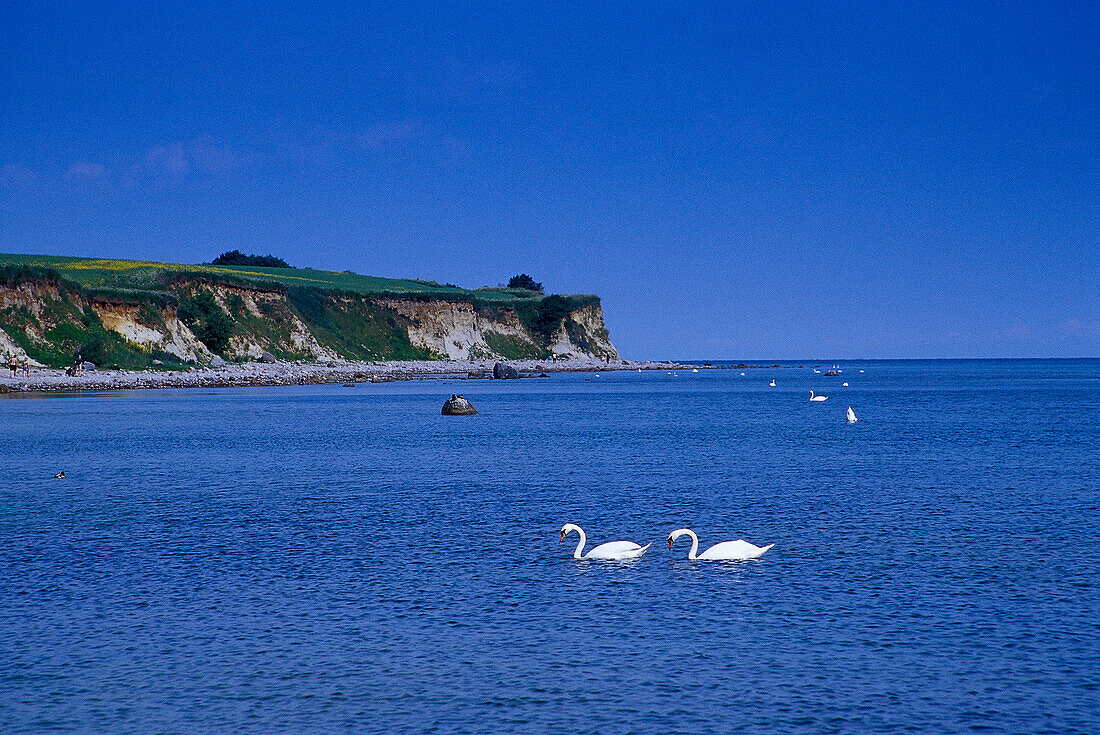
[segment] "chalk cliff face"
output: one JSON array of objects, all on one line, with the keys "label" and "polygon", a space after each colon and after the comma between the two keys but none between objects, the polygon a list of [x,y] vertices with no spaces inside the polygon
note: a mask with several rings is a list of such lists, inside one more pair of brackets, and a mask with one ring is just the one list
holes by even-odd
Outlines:
[{"label": "chalk cliff face", "polygon": [[28,355],[35,363],[61,365],[69,363],[78,351],[93,362],[141,368],[155,360],[168,364],[207,364],[220,358],[232,361],[256,359],[266,351],[285,360],[478,359],[546,358],[553,355],[612,360],[619,358],[605,328],[599,300],[594,297],[556,297],[526,299],[517,304],[412,296],[377,297],[307,289],[272,289],[195,280],[180,280],[157,292],[91,293],[66,281],[25,279],[17,283],[0,284],[0,355]]},{"label": "chalk cliff face", "polygon": [[524,324],[515,308],[503,307],[492,309],[480,308],[472,302],[436,300],[429,301],[386,299],[381,303],[406,320],[410,342],[415,346],[447,359],[539,358],[551,355],[618,360],[618,352],[611,343],[603,321],[602,309],[598,304],[581,307],[568,313],[546,339]]},{"label": "chalk cliff face", "polygon": [[121,336],[124,340],[149,352],[158,351],[177,357],[183,363],[208,363],[214,355],[195,335],[190,329],[179,321],[175,309],[167,308],[160,311],[147,311],[135,304],[102,302],[93,300],[90,306],[102,323],[104,328]]}]

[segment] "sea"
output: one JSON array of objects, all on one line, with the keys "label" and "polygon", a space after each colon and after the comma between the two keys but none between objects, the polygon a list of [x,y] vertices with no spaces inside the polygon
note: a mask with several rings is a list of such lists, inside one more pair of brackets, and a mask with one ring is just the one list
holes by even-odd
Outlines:
[{"label": "sea", "polygon": [[[788,363],[772,368],[558,374],[514,381],[432,380],[375,384],[0,396],[0,733],[1059,733],[1100,733],[1100,360],[839,361],[840,376],[824,376],[833,361]],[[696,530],[702,547],[735,538],[773,547],[757,561],[689,562],[685,539],[669,550],[666,536],[680,526]],[[577,536],[558,540],[567,521],[581,525],[591,545],[621,539],[653,546],[629,563],[573,560]],[[466,395],[479,415],[442,417],[441,405],[453,393]]]}]

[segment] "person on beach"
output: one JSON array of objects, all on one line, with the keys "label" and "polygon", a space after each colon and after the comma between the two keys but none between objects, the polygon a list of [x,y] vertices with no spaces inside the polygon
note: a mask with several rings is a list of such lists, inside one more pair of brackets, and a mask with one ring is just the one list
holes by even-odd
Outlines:
[{"label": "person on beach", "polygon": [[84,360],[81,353],[78,353],[75,363],[75,374],[79,375],[83,374],[84,366]]},{"label": "person on beach", "polygon": [[29,377],[29,357],[25,355],[22,361],[22,371],[24,379]]},{"label": "person on beach", "polygon": [[8,366],[10,370],[10,377],[14,379],[17,375],[18,361],[17,357],[14,354],[9,357]]}]

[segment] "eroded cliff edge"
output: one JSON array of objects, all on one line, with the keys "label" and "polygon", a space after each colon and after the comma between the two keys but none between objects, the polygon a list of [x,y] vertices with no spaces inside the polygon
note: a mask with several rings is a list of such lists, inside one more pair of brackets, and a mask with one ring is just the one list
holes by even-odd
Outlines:
[{"label": "eroded cliff edge", "polygon": [[97,364],[125,367],[205,365],[259,359],[265,352],[281,360],[324,361],[355,360],[494,359],[544,359],[553,356],[615,360],[619,357],[605,327],[599,297],[466,292],[452,287],[408,293],[381,291],[375,294],[241,278],[234,274],[159,271],[139,288],[87,285],[47,267],[0,265],[0,355],[27,356],[37,364],[56,366],[70,365],[76,353]]}]

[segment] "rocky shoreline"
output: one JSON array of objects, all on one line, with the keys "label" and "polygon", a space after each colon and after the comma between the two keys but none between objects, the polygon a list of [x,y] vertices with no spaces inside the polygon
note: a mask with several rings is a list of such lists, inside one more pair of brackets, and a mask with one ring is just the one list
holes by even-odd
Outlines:
[{"label": "rocky shoreline", "polygon": [[[450,360],[441,361],[344,362],[299,364],[285,362],[232,364],[219,367],[196,368],[186,371],[134,371],[101,369],[76,376],[69,376],[61,369],[32,367],[26,377],[20,372],[12,379],[6,369],[0,377],[0,393],[68,392],[172,388],[273,386],[375,382],[444,378],[455,379],[493,379],[494,361]],[[596,372],[634,370],[678,370],[705,367],[668,362],[617,361],[610,363],[593,360],[574,359],[553,361],[508,361],[508,365],[516,370],[521,378],[556,372]]]}]

